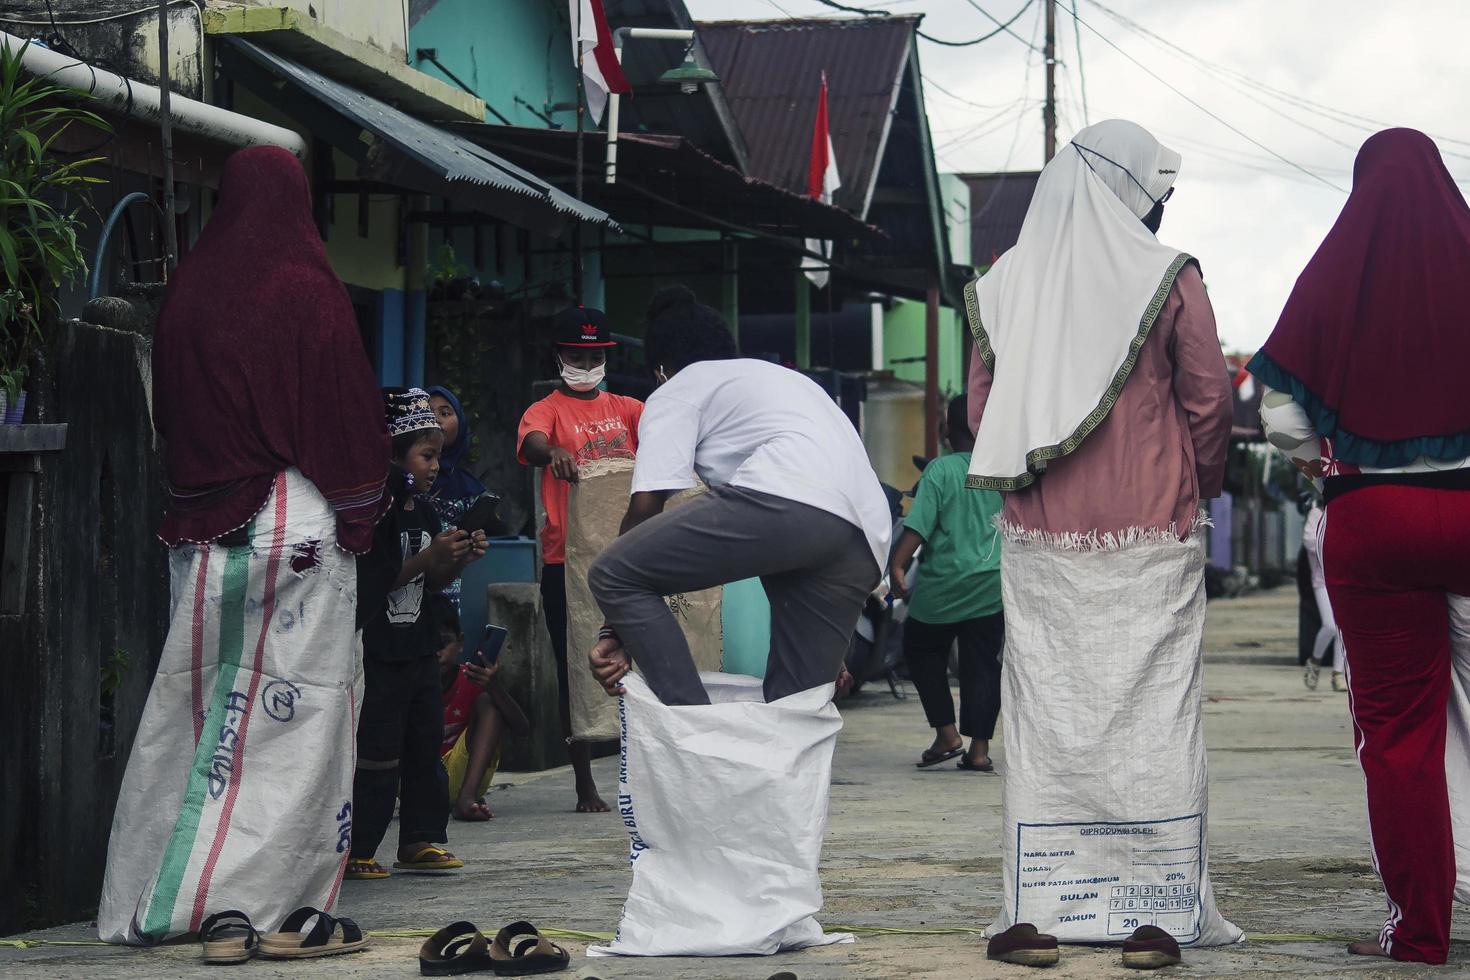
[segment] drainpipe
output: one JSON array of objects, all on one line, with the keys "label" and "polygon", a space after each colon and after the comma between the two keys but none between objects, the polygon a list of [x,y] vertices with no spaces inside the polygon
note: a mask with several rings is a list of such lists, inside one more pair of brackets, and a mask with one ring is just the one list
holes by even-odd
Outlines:
[{"label": "drainpipe", "polygon": [[[155,125],[160,122],[160,88],[98,68],[33,43],[26,47],[22,59],[23,67],[32,74],[46,77],[55,83],[86,92],[105,107]],[[170,106],[173,130],[201,136],[241,147],[260,144],[282,146],[300,159],[307,155],[307,145],[302,136],[294,131],[199,101],[172,94]],[[0,44],[18,52],[27,44],[25,40],[0,31]]]}]

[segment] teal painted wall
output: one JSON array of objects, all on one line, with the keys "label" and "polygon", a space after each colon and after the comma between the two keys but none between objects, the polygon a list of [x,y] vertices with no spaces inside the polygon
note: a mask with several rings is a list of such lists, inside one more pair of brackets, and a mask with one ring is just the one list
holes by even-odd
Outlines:
[{"label": "teal painted wall", "polygon": [[[925,382],[925,364],[922,359],[925,352],[925,303],[899,299],[896,306],[884,313],[884,369],[892,371],[896,378],[921,385]],[[939,387],[942,395],[958,394],[964,383],[964,354],[961,322],[955,311],[941,306],[939,313]]]},{"label": "teal painted wall", "polygon": [[[454,84],[431,63],[414,58],[417,48],[437,48],[437,59],[474,90],[477,95],[515,125],[546,128],[548,124],[524,103],[568,129],[575,128],[576,110],[553,111],[554,104],[576,105],[577,87],[566,0],[441,0],[410,28],[409,63],[426,74]],[[488,122],[500,122],[492,115],[487,115]]]}]

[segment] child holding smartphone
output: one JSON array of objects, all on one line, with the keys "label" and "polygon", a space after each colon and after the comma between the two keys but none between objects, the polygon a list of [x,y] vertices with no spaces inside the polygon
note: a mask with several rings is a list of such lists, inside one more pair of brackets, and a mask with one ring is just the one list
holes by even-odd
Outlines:
[{"label": "child holding smartphone", "polygon": [[436,873],[463,867],[463,863],[442,846],[447,840],[447,816],[439,753],[441,714],[436,635],[427,614],[427,602],[486,551],[485,534],[444,528],[430,503],[415,494],[433,485],[445,438],[430,407],[428,394],[420,389],[383,389],[384,407],[392,454],[388,480],[394,504],[374,532],[372,550],[358,559],[359,618],[362,623],[365,688],[358,724],[358,756],[353,791],[351,854],[345,874],[348,879],[370,880],[386,878],[390,873],[376,861],[376,853],[392,819],[395,800],[401,799],[399,844],[395,869]]},{"label": "child holding smartphone", "polygon": [[476,822],[488,820],[494,816],[484,799],[502,758],[502,736],[506,729],[517,735],[529,732],[529,723],[521,708],[498,681],[498,649],[488,654],[483,647],[462,663],[464,640],[458,616],[451,602],[443,596],[434,599],[430,614],[437,633],[443,712],[443,733],[441,753],[447,776],[451,814],[456,820]]}]

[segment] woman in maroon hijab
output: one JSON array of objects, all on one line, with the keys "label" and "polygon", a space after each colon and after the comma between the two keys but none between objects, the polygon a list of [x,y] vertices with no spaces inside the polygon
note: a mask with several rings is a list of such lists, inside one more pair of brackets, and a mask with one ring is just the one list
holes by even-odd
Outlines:
[{"label": "woman in maroon hijab", "polygon": [[1357,155],[1353,191],[1338,220],[1300,277],[1272,335],[1249,369],[1267,385],[1262,414],[1270,440],[1324,487],[1327,503],[1323,553],[1328,590],[1344,643],[1358,754],[1366,777],[1373,852],[1388,897],[1389,917],[1378,939],[1352,944],[1350,952],[1434,963],[1446,961],[1457,874],[1450,800],[1467,781],[1462,732],[1453,742],[1449,780],[1446,769],[1447,710],[1456,671],[1470,672],[1470,645],[1459,624],[1470,622],[1470,407],[1464,376],[1470,357],[1470,211],[1430,137],[1414,130],[1392,129],[1372,136]]},{"label": "woman in maroon hijab", "polygon": [[298,906],[333,907],[350,840],[357,676],[355,553],[367,550],[382,509],[390,450],[379,395],[345,290],[332,270],[313,220],[305,172],[291,153],[257,146],[234,154],[223,169],[218,207],[170,284],[153,345],[154,423],[163,440],[169,496],[160,536],[172,550],[173,602],[168,636],[131,755],[115,813],[98,925],[103,940],[144,944],[199,930],[207,914],[230,908],[247,910],[261,930],[274,928]]}]

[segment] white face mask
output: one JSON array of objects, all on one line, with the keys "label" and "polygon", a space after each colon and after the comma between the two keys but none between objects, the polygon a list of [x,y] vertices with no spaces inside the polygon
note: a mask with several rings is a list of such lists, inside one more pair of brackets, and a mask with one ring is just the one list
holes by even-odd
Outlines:
[{"label": "white face mask", "polygon": [[581,369],[570,366],[558,359],[562,380],[571,390],[579,392],[586,392],[597,388],[603,382],[606,372],[606,367],[605,363],[588,370]]}]

